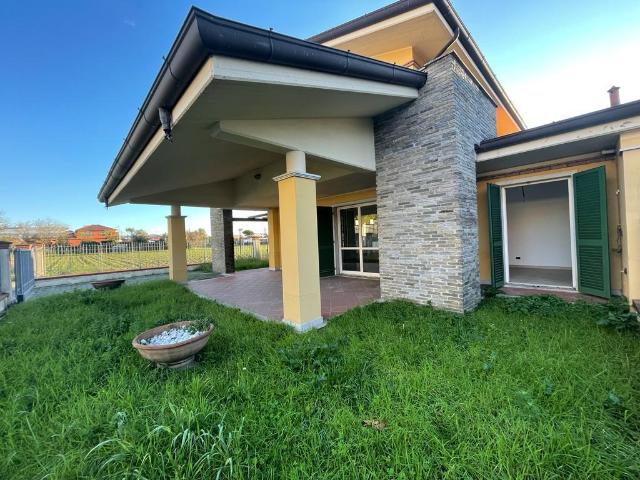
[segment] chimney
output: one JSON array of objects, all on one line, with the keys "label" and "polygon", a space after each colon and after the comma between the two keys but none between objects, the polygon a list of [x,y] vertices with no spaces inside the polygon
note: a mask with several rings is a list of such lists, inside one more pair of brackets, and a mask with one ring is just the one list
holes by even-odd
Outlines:
[{"label": "chimney", "polygon": [[610,106],[612,107],[616,106],[620,104],[620,98],[619,91],[620,87],[614,86],[613,86],[608,90],[610,102]]}]

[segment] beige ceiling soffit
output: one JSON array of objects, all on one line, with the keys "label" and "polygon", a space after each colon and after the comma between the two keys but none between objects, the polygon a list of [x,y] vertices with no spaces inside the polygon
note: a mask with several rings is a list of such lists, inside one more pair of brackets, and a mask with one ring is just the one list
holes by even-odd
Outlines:
[{"label": "beige ceiling soffit", "polygon": [[344,165],[370,171],[375,171],[375,152],[372,119],[355,118],[347,119],[288,119],[266,120],[223,120],[217,123],[210,134],[216,138],[280,153],[297,150]]},{"label": "beige ceiling soffit", "polygon": [[235,182],[231,180],[214,182],[164,191],[132,198],[130,203],[153,204],[169,205],[178,202],[185,206],[211,206],[217,203],[234,206],[236,193],[235,188]]},{"label": "beige ceiling soffit", "polygon": [[[337,38],[325,42],[324,45],[334,47],[341,44],[376,32],[388,28],[433,12],[437,10],[433,4],[428,4],[421,7],[387,19],[359,30],[349,33]],[[444,19],[439,15],[442,21]]]},{"label": "beige ceiling soffit", "polygon": [[416,88],[393,84],[302,69],[235,58],[215,56],[213,60],[213,72],[214,80],[269,84],[296,87],[326,89],[328,90],[370,94],[412,99],[418,98],[418,92]]},{"label": "beige ceiling soffit", "polygon": [[600,136],[620,133],[640,127],[640,116],[634,117],[607,123],[547,137],[501,148],[477,154],[477,161],[480,162],[502,157],[519,154],[544,148],[551,147],[588,139],[595,138]]},{"label": "beige ceiling soffit", "polygon": [[[183,94],[176,103],[172,110],[173,125],[177,125],[197,99],[209,85],[213,79],[213,60],[210,56],[203,65]],[[156,150],[164,139],[164,134],[161,128],[158,129],[135,161],[132,166],[109,197],[109,204],[113,205],[117,204],[117,196],[121,193],[123,189],[137,173]]]}]

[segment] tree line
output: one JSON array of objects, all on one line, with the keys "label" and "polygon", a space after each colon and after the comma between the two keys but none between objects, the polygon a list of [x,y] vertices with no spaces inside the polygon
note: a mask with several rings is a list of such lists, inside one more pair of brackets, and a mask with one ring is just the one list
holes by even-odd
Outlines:
[{"label": "tree line", "polygon": [[[17,241],[27,244],[41,243],[48,244],[52,243],[61,244],[66,244],[73,233],[68,225],[53,219],[46,218],[12,224],[4,213],[0,210],[0,240],[13,241]],[[126,235],[119,240],[140,243],[148,242],[152,238],[155,240],[157,236],[150,234],[143,229],[129,227],[125,229]],[[195,230],[188,230],[186,233],[187,241],[191,243],[205,242],[208,236],[204,228],[200,228]],[[167,241],[167,236],[164,232],[159,238],[160,241]]]}]

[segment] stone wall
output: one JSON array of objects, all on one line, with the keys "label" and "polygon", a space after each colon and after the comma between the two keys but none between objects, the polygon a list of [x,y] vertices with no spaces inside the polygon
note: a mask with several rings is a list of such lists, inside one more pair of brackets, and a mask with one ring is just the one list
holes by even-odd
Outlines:
[{"label": "stone wall", "polygon": [[212,270],[215,272],[226,273],[225,255],[224,220],[223,215],[223,210],[218,208],[211,208],[210,211],[211,238],[212,258]]},{"label": "stone wall", "polygon": [[233,233],[233,227],[232,210],[227,209],[211,208],[210,213],[211,236],[212,252],[212,271],[220,273],[235,273],[235,251]]},{"label": "stone wall", "polygon": [[376,155],[380,258],[381,294],[383,299],[403,298],[423,304],[431,302],[435,306],[458,312],[472,310],[480,300],[475,156],[474,145],[483,139],[495,137],[495,106],[474,81],[455,54],[450,54],[427,66],[428,79],[417,100],[385,113],[374,120]]}]

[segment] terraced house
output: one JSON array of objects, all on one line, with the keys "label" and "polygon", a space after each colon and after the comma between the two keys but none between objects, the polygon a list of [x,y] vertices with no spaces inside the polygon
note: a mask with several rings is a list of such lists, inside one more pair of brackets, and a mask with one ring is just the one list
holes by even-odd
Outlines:
[{"label": "terraced house", "polygon": [[182,282],[186,277],[183,205],[213,207],[218,270],[225,270],[224,209],[269,209],[270,268],[281,269],[284,320],[302,331],[322,324],[320,275],[352,275],[379,278],[382,299],[402,298],[463,313],[479,303],[481,282],[562,288],[607,297],[613,292],[640,298],[640,193],[640,101],[619,105],[613,88],[611,108],[528,130],[457,13],[447,0],[403,0],[305,40],[219,18],[196,8],[191,9],[100,191],[99,199],[110,206],[126,203],[170,205],[171,278]]}]

